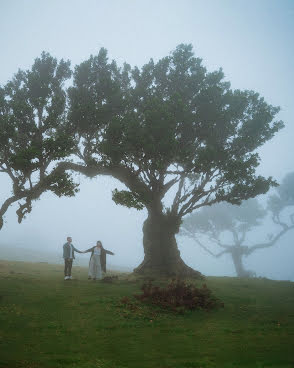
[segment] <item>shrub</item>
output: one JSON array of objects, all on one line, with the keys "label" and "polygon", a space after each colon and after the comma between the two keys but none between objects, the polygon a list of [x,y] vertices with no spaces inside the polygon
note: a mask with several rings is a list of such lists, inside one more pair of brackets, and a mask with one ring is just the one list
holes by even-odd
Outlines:
[{"label": "shrub", "polygon": [[161,287],[153,285],[151,281],[142,285],[142,294],[134,296],[139,300],[146,303],[150,303],[161,307],[162,308],[180,312],[186,310],[193,310],[198,309],[209,310],[225,306],[220,300],[213,296],[211,290],[207,288],[206,284],[203,284],[201,288],[198,288],[192,284],[188,284],[181,280],[173,280],[165,287],[159,288]]}]

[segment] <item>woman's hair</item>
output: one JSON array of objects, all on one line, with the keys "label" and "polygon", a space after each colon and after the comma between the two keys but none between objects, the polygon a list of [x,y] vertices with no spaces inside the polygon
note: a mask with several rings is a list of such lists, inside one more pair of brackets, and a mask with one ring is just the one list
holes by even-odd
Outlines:
[{"label": "woman's hair", "polygon": [[101,245],[101,248],[102,246],[103,248],[102,243],[99,239],[99,241],[97,241],[96,245],[99,246],[97,245]]}]

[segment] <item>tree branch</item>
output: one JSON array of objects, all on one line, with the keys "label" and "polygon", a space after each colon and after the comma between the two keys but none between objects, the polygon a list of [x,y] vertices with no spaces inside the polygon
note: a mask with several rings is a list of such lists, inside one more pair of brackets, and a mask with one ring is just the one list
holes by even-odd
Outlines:
[{"label": "tree branch", "polygon": [[291,226],[287,226],[287,228],[285,228],[273,238],[270,242],[257,244],[253,246],[249,247],[248,245],[248,251],[246,252],[246,256],[247,256],[252,253],[257,249],[260,249],[270,247],[274,245],[285,233],[292,229],[294,229],[294,224]]},{"label": "tree branch", "polygon": [[[209,200],[211,195],[221,186],[221,182],[217,183],[214,187],[212,187],[208,190],[204,190],[205,186],[217,176],[214,171],[213,173],[206,173],[204,178],[199,186],[198,186],[181,198],[180,202],[184,202],[190,195],[191,197],[182,207],[179,212],[179,215],[182,217],[200,207],[213,204],[219,201],[215,199]],[[206,197],[203,203],[197,204],[201,198]]]},{"label": "tree branch", "polygon": [[119,180],[123,183],[132,191],[136,193],[142,193],[149,194],[150,190],[146,184],[142,182],[136,174],[130,169],[119,165],[106,167],[101,165],[96,165],[86,166],[81,164],[70,162],[60,162],[56,168],[56,172],[63,172],[69,170],[81,173],[88,177],[93,177],[101,175],[111,176]]},{"label": "tree branch", "polygon": [[163,189],[163,193],[167,193],[172,186],[177,183],[180,179],[179,178],[175,178],[173,179],[172,179],[165,184],[164,183]]},{"label": "tree branch", "polygon": [[211,251],[203,244],[199,241],[200,240],[193,237],[193,240],[203,249],[208,253],[216,258],[218,258],[222,256],[223,254],[230,253],[230,250],[228,249],[226,249],[216,254],[215,254]]},{"label": "tree branch", "polygon": [[286,230],[288,227],[288,225],[280,220],[279,213],[278,215],[277,213],[273,215],[272,218],[273,222],[279,225],[284,229]]},{"label": "tree branch", "polygon": [[3,218],[10,205],[14,203],[15,202],[21,198],[15,195],[5,200],[0,209],[0,230],[3,226],[3,222],[4,224]]},{"label": "tree branch", "polygon": [[220,243],[219,240],[211,238],[209,239],[211,240],[218,244],[220,246],[225,249],[225,250],[215,254],[208,249],[196,236],[197,235],[193,233],[186,229],[182,228],[181,232],[182,230],[183,235],[187,236],[194,240],[198,245],[211,255],[217,258],[226,253],[230,253],[231,251],[232,246],[225,245]]},{"label": "tree branch", "polygon": [[179,181],[179,184],[178,189],[173,202],[171,211],[173,214],[177,214],[180,203],[180,199],[181,195],[185,180],[185,178],[186,177],[182,176]]}]

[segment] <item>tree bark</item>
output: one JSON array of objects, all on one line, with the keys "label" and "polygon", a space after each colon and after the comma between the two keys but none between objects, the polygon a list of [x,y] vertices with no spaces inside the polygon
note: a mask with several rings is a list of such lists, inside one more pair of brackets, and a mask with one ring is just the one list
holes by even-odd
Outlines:
[{"label": "tree bark", "polygon": [[231,251],[231,253],[237,276],[238,277],[251,277],[252,272],[245,269],[243,265],[243,261],[242,258],[243,256],[242,247],[238,246],[234,246]]},{"label": "tree bark", "polygon": [[180,252],[178,248],[175,236],[179,229],[180,223],[178,219],[167,214],[163,214],[161,211],[149,210],[148,213],[148,217],[145,221],[143,227],[143,236],[144,258],[143,262],[133,271],[136,273],[148,276],[181,277],[191,277],[201,279],[205,277],[199,272],[186,265],[180,256]]}]

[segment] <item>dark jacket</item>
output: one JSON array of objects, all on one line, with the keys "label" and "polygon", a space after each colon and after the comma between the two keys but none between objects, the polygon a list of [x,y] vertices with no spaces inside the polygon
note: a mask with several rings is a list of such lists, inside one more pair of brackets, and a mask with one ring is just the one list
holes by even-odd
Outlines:
[{"label": "dark jacket", "polygon": [[63,258],[65,259],[70,257],[70,244],[72,248],[72,254],[74,260],[75,258],[74,251],[75,253],[75,251],[79,253],[83,253],[77,249],[71,244],[67,242],[63,246]]},{"label": "dark jacket", "polygon": [[[106,254],[114,255],[114,253],[110,251],[105,249],[102,246],[101,251],[101,253],[100,257],[101,267],[103,272],[106,272]],[[94,253],[94,248],[97,246],[94,246],[90,248],[87,250],[83,252],[87,253],[85,252],[91,252],[91,254],[90,261]]]}]

